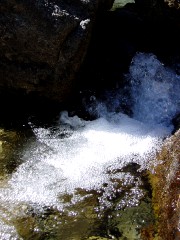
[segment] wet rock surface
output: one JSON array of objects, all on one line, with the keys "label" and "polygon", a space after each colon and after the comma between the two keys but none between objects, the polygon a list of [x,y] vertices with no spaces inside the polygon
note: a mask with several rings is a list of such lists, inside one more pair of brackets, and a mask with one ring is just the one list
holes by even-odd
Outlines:
[{"label": "wet rock surface", "polygon": [[180,192],[180,152],[179,148],[180,144],[180,131],[177,131],[173,136],[166,140],[163,147],[157,158],[157,163],[161,163],[155,168],[154,173],[150,176],[150,180],[152,185],[153,191],[153,201],[154,209],[156,216],[157,220],[156,229],[158,235],[157,239],[168,240],[175,240],[179,239],[180,235],[179,227],[180,221],[180,200],[179,196]]},{"label": "wet rock surface", "polygon": [[2,0],[0,10],[0,33],[1,37],[0,46],[0,73],[1,77],[0,84],[0,88],[2,92],[9,89],[15,91],[19,90],[26,94],[35,93],[39,96],[44,96],[50,99],[55,99],[61,102],[65,100],[72,90],[74,78],[82,63],[87,50],[93,25],[98,11],[110,8],[112,4],[112,0],[88,1],[80,0],[72,1],[48,1],[44,0],[24,1],[9,0],[11,1]]}]

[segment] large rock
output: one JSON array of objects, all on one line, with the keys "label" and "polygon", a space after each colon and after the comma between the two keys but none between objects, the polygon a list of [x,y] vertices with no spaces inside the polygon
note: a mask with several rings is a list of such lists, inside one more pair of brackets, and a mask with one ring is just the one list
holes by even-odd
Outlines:
[{"label": "large rock", "polygon": [[0,34],[1,38],[0,45],[0,91],[7,89],[18,90],[24,94],[30,93],[34,93],[39,96],[43,96],[60,102],[64,101],[71,92],[75,76],[81,65],[85,56],[90,39],[92,28],[98,12],[102,10],[110,8],[113,4],[113,0],[56,0],[52,1],[46,0],[2,0],[0,8]]},{"label": "large rock", "polygon": [[157,220],[156,230],[158,234],[157,240],[176,240],[180,239],[180,148],[179,150],[180,142],[180,129],[175,134],[165,141],[164,145],[161,151],[158,155],[157,159],[157,163],[159,163],[155,169],[154,173],[150,175],[150,180],[152,185],[153,193],[153,205]]}]

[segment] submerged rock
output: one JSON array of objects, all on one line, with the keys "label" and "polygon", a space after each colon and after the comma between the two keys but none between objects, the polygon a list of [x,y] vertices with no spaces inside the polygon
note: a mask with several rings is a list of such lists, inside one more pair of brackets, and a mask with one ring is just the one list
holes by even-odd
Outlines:
[{"label": "submerged rock", "polygon": [[180,142],[180,130],[178,130],[173,136],[167,139],[161,151],[158,155],[157,160],[159,163],[155,169],[154,173],[150,175],[150,181],[152,185],[153,193],[153,200],[154,210],[156,215],[157,223],[156,228],[158,236],[157,240],[178,240],[180,237],[180,148],[179,150]]},{"label": "submerged rock", "polygon": [[113,2],[112,0],[101,0],[95,1],[77,0],[73,1],[65,0],[61,1],[57,0],[53,1],[41,0],[25,1],[11,0],[2,0],[0,10],[0,20],[1,18],[0,31],[1,38],[0,45],[0,76],[1,74],[0,88],[1,92],[7,89],[17,90],[21,90],[23,94],[32,93],[52,99],[60,101],[64,101],[71,92],[74,78],[82,63],[85,56],[90,39],[91,31],[98,11],[110,8]]},{"label": "submerged rock", "polygon": [[4,181],[17,167],[21,163],[21,159],[19,157],[18,153],[26,140],[25,134],[22,133],[22,132],[14,130],[8,130],[0,128],[0,186],[3,186],[4,182]]}]

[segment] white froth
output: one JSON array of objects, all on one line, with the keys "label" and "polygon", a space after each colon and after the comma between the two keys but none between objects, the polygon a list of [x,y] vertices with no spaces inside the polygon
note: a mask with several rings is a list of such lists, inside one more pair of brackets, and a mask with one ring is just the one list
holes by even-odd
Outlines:
[{"label": "white froth", "polygon": [[132,64],[130,67],[130,75],[132,87],[132,93],[134,104],[133,106],[134,118],[150,125],[155,125],[159,124],[169,126],[173,117],[179,112],[180,106],[180,76],[176,75],[176,73],[170,69],[166,68],[155,56],[151,54],[147,54],[139,53],[133,59]]},{"label": "white froth", "polygon": [[[77,188],[81,188],[89,190],[93,189],[97,190],[101,188],[103,183],[107,183],[112,184],[108,170],[120,169],[129,163],[134,162],[140,164],[142,168],[146,168],[150,165],[153,158],[160,147],[164,138],[170,133],[172,129],[169,125],[172,118],[178,111],[180,99],[177,92],[180,88],[179,79],[174,73],[164,67],[153,55],[141,54],[137,54],[133,60],[130,70],[130,74],[132,86],[132,96],[134,100],[134,119],[124,114],[108,111],[105,105],[97,106],[98,111],[102,111],[99,119],[92,121],[84,121],[77,116],[69,117],[66,111],[61,113],[59,126],[56,127],[56,132],[51,129],[32,127],[37,141],[25,151],[23,158],[24,162],[18,167],[17,171],[13,173],[8,185],[0,189],[0,202],[6,209],[9,205],[14,206],[20,203],[29,204],[37,207],[50,206],[62,209],[65,207],[65,203],[61,202],[59,197],[67,193],[73,193]],[[123,179],[122,174],[115,176]]]},{"label": "white froth", "polygon": [[[146,167],[147,156],[151,159],[158,149],[162,136],[142,123],[132,119],[123,114],[115,114],[109,121],[103,118],[100,118],[91,122],[87,122],[85,127],[78,128],[72,135],[67,138],[54,138],[53,134],[46,129],[41,128],[33,130],[37,135],[37,140],[41,142],[31,153],[31,157],[24,155],[24,162],[13,175],[9,182],[11,189],[8,188],[0,192],[1,198],[4,202],[7,198],[11,201],[27,202],[32,204],[54,206],[61,208],[63,207],[57,198],[67,192],[72,193],[77,188],[96,189],[100,188],[104,182],[109,182],[109,177],[106,172],[108,167],[121,168],[129,162],[137,162]],[[77,122],[77,116],[74,121]]]},{"label": "white froth", "polygon": [[0,239],[3,240],[18,240],[19,238],[19,237],[14,226],[9,226],[11,225],[6,224],[0,220]]}]

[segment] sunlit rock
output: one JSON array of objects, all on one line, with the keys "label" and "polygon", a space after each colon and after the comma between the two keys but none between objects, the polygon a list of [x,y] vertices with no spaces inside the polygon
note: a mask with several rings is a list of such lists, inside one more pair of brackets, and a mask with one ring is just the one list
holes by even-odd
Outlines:
[{"label": "sunlit rock", "polygon": [[112,10],[114,10],[118,8],[124,7],[126,4],[130,3],[134,3],[134,0],[115,0],[113,4]]},{"label": "sunlit rock", "polygon": [[180,7],[180,1],[178,0],[166,0],[164,1],[168,3],[167,4],[171,7],[179,9]]},{"label": "sunlit rock", "polygon": [[150,176],[150,180],[152,185],[153,191],[153,201],[154,209],[156,216],[157,220],[156,229],[158,236],[158,240],[178,240],[180,236],[180,148],[179,150],[180,142],[180,130],[167,140],[166,140],[163,147],[161,151],[158,155],[157,160],[159,164],[154,170],[154,171]]}]

